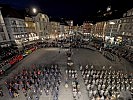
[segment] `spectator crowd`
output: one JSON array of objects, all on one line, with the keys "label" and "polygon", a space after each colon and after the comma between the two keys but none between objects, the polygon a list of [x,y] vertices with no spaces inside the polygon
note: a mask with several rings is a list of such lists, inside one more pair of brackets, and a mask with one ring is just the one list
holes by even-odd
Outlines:
[{"label": "spectator crowd", "polygon": [[130,62],[133,63],[133,53],[132,49],[127,48],[123,47],[111,47],[113,48],[106,49],[104,50],[116,55],[117,57],[118,55],[118,59],[119,58],[123,57],[124,58]]}]

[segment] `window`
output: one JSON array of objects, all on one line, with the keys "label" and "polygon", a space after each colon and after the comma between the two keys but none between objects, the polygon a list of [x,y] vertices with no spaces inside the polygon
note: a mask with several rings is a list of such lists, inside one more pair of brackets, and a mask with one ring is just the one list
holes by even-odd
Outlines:
[{"label": "window", "polygon": [[132,13],[131,15],[133,15],[133,10]]},{"label": "window", "polygon": [[129,22],[129,19],[127,19],[126,22]]},{"label": "window", "polygon": [[13,30],[14,32],[18,32],[18,31],[17,27],[14,27]]},{"label": "window", "polygon": [[21,38],[21,35],[18,35],[18,38]]},{"label": "window", "polygon": [[13,24],[11,25],[16,25],[16,21],[13,20],[11,23]]},{"label": "window", "polygon": [[17,35],[14,35],[15,38],[18,38]]},{"label": "window", "polygon": [[126,22],[126,19],[124,19],[123,22]]},{"label": "window", "polygon": [[4,32],[2,25],[0,25],[0,32]]},{"label": "window", "polygon": [[4,33],[2,34],[1,35],[2,39],[5,40],[6,40],[6,37]]},{"label": "window", "polygon": [[24,32],[23,28],[21,26],[20,28],[20,32]]},{"label": "window", "polygon": [[19,25],[22,25],[24,23],[21,21],[19,21]]},{"label": "window", "polygon": [[23,37],[24,37],[24,35],[20,35]]},{"label": "window", "polygon": [[122,25],[120,25],[120,28],[122,28]]}]

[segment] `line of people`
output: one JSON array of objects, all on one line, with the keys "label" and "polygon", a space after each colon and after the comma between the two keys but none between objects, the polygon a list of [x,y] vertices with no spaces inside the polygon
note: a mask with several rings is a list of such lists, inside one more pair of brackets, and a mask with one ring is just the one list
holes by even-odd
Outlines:
[{"label": "line of people", "polygon": [[78,75],[77,70],[71,69],[67,70],[66,69],[66,73],[68,74],[68,79],[71,79],[72,81],[72,87],[73,99],[76,100],[80,100],[81,95],[80,86],[78,79]]}]

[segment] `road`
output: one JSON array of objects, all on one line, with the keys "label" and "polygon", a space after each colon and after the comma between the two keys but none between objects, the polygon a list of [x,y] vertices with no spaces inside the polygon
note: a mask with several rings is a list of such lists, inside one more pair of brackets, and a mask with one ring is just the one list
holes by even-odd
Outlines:
[{"label": "road", "polygon": [[[43,48],[34,52],[30,55],[28,56],[20,62],[14,66],[13,67],[13,68],[8,71],[6,76],[3,77],[0,81],[0,83],[4,89],[4,90],[6,97],[5,96],[1,98],[0,96],[0,100],[11,100],[7,92],[6,92],[7,90],[3,85],[6,80],[10,79],[14,74],[15,73],[20,72],[23,68],[27,68],[30,69],[33,64],[38,65],[36,66],[43,64],[47,65],[52,64],[59,64],[59,65],[61,68],[63,75],[62,82],[60,88],[61,88],[60,91],[59,100],[72,100],[72,91],[71,86],[66,90],[65,86],[64,88],[65,82],[65,71],[67,63],[65,62],[67,61],[66,52],[67,51],[66,49],[56,48]],[[126,72],[133,72],[132,64],[128,62],[124,59],[123,58],[121,62],[113,62],[105,58],[103,55],[96,51],[94,51],[87,49],[72,49],[72,59],[74,62],[75,69],[79,70],[79,65],[81,65],[85,66],[86,64],[90,65],[94,65],[94,68],[99,69],[103,68],[101,67],[103,66],[107,66],[104,68],[109,69],[111,65],[113,70],[123,70]],[[82,78],[80,72],[78,72],[79,74],[79,78],[81,87],[81,91],[84,96],[83,96],[84,98],[80,100],[88,100],[87,97],[87,96],[84,83]],[[40,100],[44,100],[43,99],[47,100],[51,100],[51,98],[44,95],[42,95]],[[25,96],[21,96],[18,98],[12,99],[15,100],[25,100],[24,97]],[[59,50],[61,51],[59,54]],[[71,84],[70,82],[69,85]]]}]

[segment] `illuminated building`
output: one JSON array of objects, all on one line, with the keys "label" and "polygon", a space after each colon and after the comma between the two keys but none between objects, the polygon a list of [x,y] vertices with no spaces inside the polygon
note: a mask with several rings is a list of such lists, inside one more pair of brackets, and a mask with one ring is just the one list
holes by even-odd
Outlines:
[{"label": "illuminated building", "polygon": [[36,32],[39,37],[40,40],[45,40],[45,38],[47,38],[49,36],[48,27],[49,22],[49,18],[46,14],[38,13],[34,18],[35,23],[36,27]]},{"label": "illuminated building", "polygon": [[84,22],[83,23],[83,34],[87,36],[87,35],[91,34],[91,31],[93,24],[87,21],[86,21]]},{"label": "illuminated building", "polygon": [[125,43],[123,44],[129,45],[133,45],[133,8],[127,11],[127,12],[123,14],[123,18],[121,18],[121,23],[120,32],[119,33],[121,37],[123,42]]},{"label": "illuminated building", "polygon": [[5,23],[3,19],[3,17],[0,9],[0,46],[2,47],[6,47],[10,45],[11,45],[10,42],[9,36],[6,28]]},{"label": "illuminated building", "polygon": [[24,46],[28,41],[29,40],[26,30],[25,21],[23,19],[10,17],[5,17],[7,18],[4,18],[7,30],[8,33],[10,37],[10,39],[12,42],[12,44],[17,45],[18,48],[20,48]]},{"label": "illuminated building", "polygon": [[38,37],[36,31],[36,26],[34,21],[33,18],[29,17],[25,17],[25,21],[26,29],[29,39],[29,43],[33,43],[31,42],[35,43],[32,41],[38,40],[39,39],[39,35]]},{"label": "illuminated building", "polygon": [[60,32],[60,23],[59,22],[51,21],[50,22],[50,30],[49,28],[50,34],[50,38],[55,38],[53,39],[59,38]]},{"label": "illuminated building", "polygon": [[98,37],[104,40],[105,32],[105,30],[107,22],[103,21],[104,22],[97,22],[92,28],[92,32],[93,36]]}]

